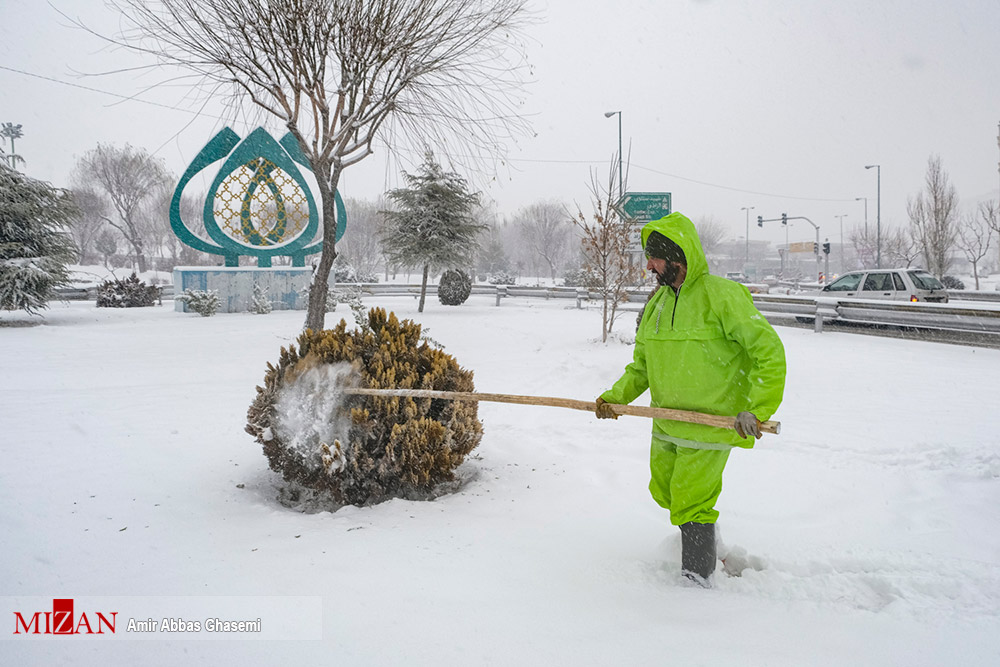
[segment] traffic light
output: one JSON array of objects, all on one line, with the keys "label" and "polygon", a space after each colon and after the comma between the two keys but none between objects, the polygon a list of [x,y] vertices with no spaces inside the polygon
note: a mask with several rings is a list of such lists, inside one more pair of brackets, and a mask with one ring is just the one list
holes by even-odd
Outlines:
[{"label": "traffic light", "polygon": [[830,241],[829,243],[828,241],[823,243],[823,252],[828,255],[830,254],[831,248]]},{"label": "traffic light", "polygon": [[818,254],[819,250],[819,246],[818,243],[814,242],[813,246],[813,250],[814,254]]},{"label": "traffic light", "polygon": [[787,215],[786,213],[782,213],[782,217],[781,215],[783,225],[787,225]]},{"label": "traffic light", "polygon": [[757,222],[758,226],[762,228],[763,224],[763,219],[761,215],[757,216]]}]

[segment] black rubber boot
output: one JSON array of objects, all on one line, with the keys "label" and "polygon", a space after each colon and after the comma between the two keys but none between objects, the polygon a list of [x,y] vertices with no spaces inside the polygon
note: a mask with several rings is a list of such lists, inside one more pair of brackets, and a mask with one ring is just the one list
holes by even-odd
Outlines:
[{"label": "black rubber boot", "polygon": [[714,572],[716,565],[716,548],[715,525],[690,522],[679,526],[682,538],[682,560],[681,569],[684,576],[706,588],[711,586],[710,577]]}]

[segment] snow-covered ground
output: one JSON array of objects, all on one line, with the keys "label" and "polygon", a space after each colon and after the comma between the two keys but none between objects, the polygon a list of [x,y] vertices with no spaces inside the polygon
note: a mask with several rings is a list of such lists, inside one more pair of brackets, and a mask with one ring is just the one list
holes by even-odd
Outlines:
[{"label": "snow-covered ground", "polygon": [[[474,477],[458,492],[430,502],[393,501],[371,507],[304,515],[275,501],[278,478],[243,427],[246,410],[270,360],[297,335],[304,313],[218,315],[208,319],[162,307],[125,310],[95,309],[92,302],[54,303],[41,327],[8,326],[33,319],[13,312],[0,315],[0,406],[4,417],[0,449],[0,593],[7,626],[0,634],[0,663],[15,665],[81,664],[592,665],[996,665],[1000,657],[1000,351],[780,327],[789,369],[780,436],[765,436],[752,451],[735,451],[727,468],[719,524],[724,541],[766,563],[736,579],[719,572],[714,590],[688,588],[679,577],[679,538],[646,490],[649,422],[635,417],[601,422],[588,413],[550,408],[482,403],[485,438],[464,471]],[[592,399],[616,379],[632,353],[626,342],[599,343],[599,314],[552,301],[473,297],[462,307],[444,307],[432,295],[422,315],[411,297],[369,299],[419,323],[475,376],[480,391]],[[103,642],[65,636],[31,642],[12,634],[13,602],[25,596],[128,599],[136,609],[171,596],[246,596],[248,617],[271,596],[321,596],[323,641],[135,641],[122,631]],[[351,314],[330,313],[330,325]]]}]

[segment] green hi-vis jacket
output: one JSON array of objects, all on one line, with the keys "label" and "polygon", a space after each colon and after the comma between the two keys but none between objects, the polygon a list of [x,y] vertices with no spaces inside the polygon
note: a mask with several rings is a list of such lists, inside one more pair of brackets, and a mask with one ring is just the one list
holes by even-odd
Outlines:
[{"label": "green hi-vis jacket", "polygon": [[[748,410],[763,422],[774,414],[782,400],[786,369],[783,345],[775,331],[754,306],[749,290],[741,284],[710,274],[706,258],[694,226],[689,219],[677,212],[643,226],[641,235],[644,248],[651,231],[658,231],[678,244],[684,251],[687,261],[687,275],[679,291],[663,285],[646,305],[637,333],[633,360],[613,387],[600,396],[605,402],[627,405],[649,388],[652,406],[731,416]],[[754,437],[741,439],[735,430],[656,418],[653,422],[653,438],[666,437],[678,444],[753,447]]]}]

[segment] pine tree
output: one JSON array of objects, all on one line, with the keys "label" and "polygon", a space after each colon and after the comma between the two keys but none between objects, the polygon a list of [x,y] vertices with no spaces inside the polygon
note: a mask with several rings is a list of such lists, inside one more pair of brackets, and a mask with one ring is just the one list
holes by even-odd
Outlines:
[{"label": "pine tree", "polygon": [[66,267],[76,259],[77,250],[67,230],[69,223],[78,212],[69,193],[28,177],[0,163],[0,310],[24,310],[30,314],[46,308],[55,288],[69,284],[69,274]]},{"label": "pine tree", "polygon": [[397,205],[395,210],[385,211],[386,225],[382,235],[383,246],[390,261],[405,265],[423,267],[422,285],[418,311],[423,312],[428,275],[431,268],[456,268],[469,264],[478,246],[478,236],[485,226],[475,222],[472,212],[479,201],[479,194],[469,192],[467,181],[454,173],[445,171],[435,160],[432,152],[428,150],[417,174],[403,174],[410,187],[390,191],[386,196]]}]

